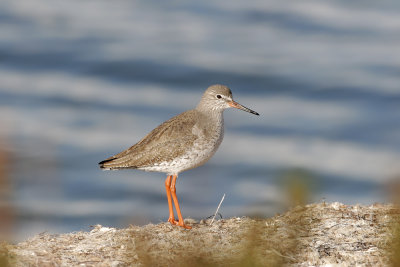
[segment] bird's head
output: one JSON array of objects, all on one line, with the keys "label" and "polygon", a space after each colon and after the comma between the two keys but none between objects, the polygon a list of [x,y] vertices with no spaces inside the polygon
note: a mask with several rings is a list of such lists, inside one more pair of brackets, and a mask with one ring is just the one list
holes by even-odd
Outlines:
[{"label": "bird's head", "polygon": [[203,95],[201,100],[197,108],[200,109],[223,111],[224,109],[233,107],[256,115],[260,115],[258,113],[234,101],[231,90],[225,85],[216,84],[209,87],[207,89]]}]

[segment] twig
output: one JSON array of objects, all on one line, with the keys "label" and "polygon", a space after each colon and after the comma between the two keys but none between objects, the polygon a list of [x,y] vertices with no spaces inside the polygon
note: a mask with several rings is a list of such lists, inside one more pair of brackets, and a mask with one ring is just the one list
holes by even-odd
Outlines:
[{"label": "twig", "polygon": [[279,256],[282,257],[289,259],[293,261],[297,261],[296,260],[294,257],[288,256],[282,254],[276,250],[274,249],[270,249],[269,251],[273,252]]},{"label": "twig", "polygon": [[225,197],[225,192],[219,204],[212,220],[210,224],[211,226],[213,223],[215,218],[222,203]]}]

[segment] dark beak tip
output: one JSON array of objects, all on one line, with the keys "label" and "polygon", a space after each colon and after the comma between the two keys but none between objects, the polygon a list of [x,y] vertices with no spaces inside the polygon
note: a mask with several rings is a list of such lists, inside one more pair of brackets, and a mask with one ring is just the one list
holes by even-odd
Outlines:
[{"label": "dark beak tip", "polygon": [[255,115],[259,116],[259,113],[256,112],[238,103],[234,101],[230,101],[232,102],[228,103],[231,107],[239,109],[250,113]]}]

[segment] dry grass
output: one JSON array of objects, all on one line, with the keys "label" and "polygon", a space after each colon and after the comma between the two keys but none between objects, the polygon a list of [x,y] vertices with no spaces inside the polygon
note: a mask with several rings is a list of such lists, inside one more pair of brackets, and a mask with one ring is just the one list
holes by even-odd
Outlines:
[{"label": "dry grass", "polygon": [[387,241],[388,245],[387,254],[390,260],[391,266],[396,267],[400,266],[400,209],[397,205],[395,210],[391,211],[393,213],[398,216],[392,216],[392,220],[390,229]]},{"label": "dry grass", "polygon": [[215,221],[211,227],[209,224],[210,220],[197,222],[190,219],[186,222],[194,227],[189,231],[163,223],[155,225],[150,224],[142,227],[132,226],[126,229],[117,229],[97,226],[89,232],[79,232],[59,235],[41,234],[16,245],[3,244],[0,253],[0,262],[2,266],[10,262],[12,266],[189,266],[302,266],[336,264],[343,266],[385,266],[396,260],[393,249],[400,235],[392,230],[393,224],[399,217],[399,212],[393,205],[349,206],[338,203],[327,204],[321,203],[304,206],[299,206],[282,215],[267,219],[235,218]]}]

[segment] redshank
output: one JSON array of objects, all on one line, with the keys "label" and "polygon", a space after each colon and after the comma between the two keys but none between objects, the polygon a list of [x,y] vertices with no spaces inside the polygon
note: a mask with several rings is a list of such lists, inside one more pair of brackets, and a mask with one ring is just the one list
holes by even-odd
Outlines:
[{"label": "redshank", "polygon": [[[232,107],[257,115],[258,113],[248,108],[241,105],[233,100],[231,90],[226,86],[217,84],[209,87],[205,92],[196,108],[182,113],[166,121],[153,130],[135,145],[99,163],[100,168],[108,170],[125,169],[137,169],[147,171],[162,172],[167,174],[165,185],[167,195],[169,211],[169,222],[174,225],[177,225],[191,230],[191,226],[185,225],[180,209],[177,197],[175,184],[179,173],[202,165],[212,157],[222,142],[224,131],[223,111],[228,108]],[[175,220],[172,201],[173,201],[178,217],[178,221]]]}]

